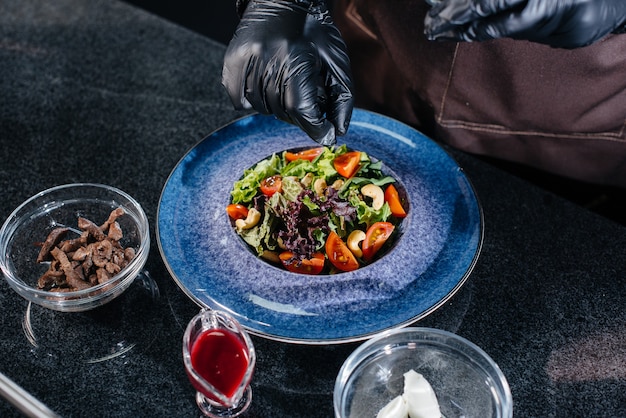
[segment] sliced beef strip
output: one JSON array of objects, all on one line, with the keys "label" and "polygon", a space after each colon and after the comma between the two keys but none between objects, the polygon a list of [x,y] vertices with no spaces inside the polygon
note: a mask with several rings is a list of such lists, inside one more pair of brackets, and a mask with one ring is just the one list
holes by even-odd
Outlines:
[{"label": "sliced beef strip", "polygon": [[49,252],[66,236],[69,229],[61,227],[60,228],[56,228],[51,231],[46,239],[42,245],[42,246],[36,260],[39,263],[46,261],[50,261],[52,258]]},{"label": "sliced beef strip", "polygon": [[111,279],[112,275],[104,268],[98,268],[96,271],[97,282],[100,284],[105,282]]},{"label": "sliced beef strip", "polygon": [[51,263],[51,267],[39,278],[38,283],[38,288],[48,290],[52,289],[52,288],[65,286],[67,285],[65,275],[62,271],[57,269],[52,265],[57,261]]},{"label": "sliced beef strip", "polygon": [[111,212],[107,220],[104,224],[101,225],[100,228],[102,231],[106,231],[110,226],[112,224],[120,217],[125,214],[124,208],[118,207]]},{"label": "sliced beef strip", "polygon": [[101,267],[105,267],[110,260],[113,252],[113,244],[107,239],[105,239],[93,245],[93,262],[96,266]]},{"label": "sliced beef strip", "polygon": [[97,241],[102,241],[105,237],[104,232],[96,224],[89,220],[85,218],[79,217],[78,220],[78,227],[82,230],[87,232]]},{"label": "sliced beef strip", "polygon": [[82,279],[82,275],[79,275],[65,253],[59,248],[55,246],[51,251],[52,256],[60,263],[60,268],[65,275],[68,285],[79,290],[85,289],[90,287],[89,283]]},{"label": "sliced beef strip", "polygon": [[123,233],[121,228],[118,222],[115,221],[109,225],[108,234],[108,238],[112,240],[117,242],[123,238]]},{"label": "sliced beef strip", "polygon": [[67,240],[62,242],[60,246],[61,250],[67,253],[70,253],[75,251],[79,248],[87,244],[89,237],[89,232],[84,231],[80,237],[73,239]]},{"label": "sliced beef strip", "polygon": [[78,227],[83,231],[80,237],[62,241],[69,228],[58,228],[51,232],[43,244],[38,259],[47,259],[51,261],[49,268],[40,278],[38,284],[38,288],[53,291],[68,291],[84,289],[109,280],[123,269],[135,256],[134,248],[123,248],[119,241],[123,238],[122,231],[117,219],[125,213],[121,207],[111,212],[106,222],[100,226],[85,218],[78,217]]}]

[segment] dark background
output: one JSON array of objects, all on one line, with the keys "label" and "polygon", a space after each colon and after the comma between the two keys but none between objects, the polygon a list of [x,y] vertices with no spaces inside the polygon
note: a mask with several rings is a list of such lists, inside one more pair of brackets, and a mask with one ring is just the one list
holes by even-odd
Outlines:
[{"label": "dark background", "polygon": [[238,17],[235,10],[235,0],[125,0],[125,2],[135,5],[206,36],[225,44],[229,41],[238,22]]},{"label": "dark background", "polygon": [[[238,22],[238,17],[235,11],[235,0],[123,0],[224,44],[228,44]],[[570,180],[518,165],[491,159],[484,159],[492,164],[523,178],[580,205],[620,223],[626,226],[626,190],[613,187],[607,187],[589,184]]]}]

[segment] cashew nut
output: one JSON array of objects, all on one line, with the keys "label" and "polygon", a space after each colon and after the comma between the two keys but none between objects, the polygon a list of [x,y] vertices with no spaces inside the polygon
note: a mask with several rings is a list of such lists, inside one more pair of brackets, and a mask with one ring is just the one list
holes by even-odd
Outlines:
[{"label": "cashew nut", "polygon": [[319,178],[315,180],[314,185],[314,190],[316,194],[322,196],[326,190],[327,186],[325,179],[321,178]]},{"label": "cashew nut", "polygon": [[339,190],[344,184],[344,180],[342,179],[338,179],[333,182],[333,183],[330,187],[334,188],[335,190]]},{"label": "cashew nut", "polygon": [[361,193],[365,196],[372,198],[372,209],[378,210],[383,207],[384,201],[384,194],[381,188],[378,186],[370,183],[366,185],[361,188]]},{"label": "cashew nut", "polygon": [[300,181],[304,188],[305,187],[309,187],[311,184],[313,180],[314,175],[310,172],[308,172]]},{"label": "cashew nut", "polygon": [[363,254],[359,244],[364,240],[366,236],[365,232],[359,230],[355,230],[350,233],[347,239],[347,245],[348,247],[355,257],[360,258]]},{"label": "cashew nut", "polygon": [[251,228],[255,226],[260,221],[261,215],[259,211],[254,208],[250,208],[247,215],[246,219],[238,219],[235,221],[235,225],[238,229],[242,230],[246,230]]},{"label": "cashew nut", "polygon": [[274,252],[275,251],[264,250],[262,254],[261,255],[262,258],[270,262],[277,263],[277,264],[281,262],[278,253]]}]

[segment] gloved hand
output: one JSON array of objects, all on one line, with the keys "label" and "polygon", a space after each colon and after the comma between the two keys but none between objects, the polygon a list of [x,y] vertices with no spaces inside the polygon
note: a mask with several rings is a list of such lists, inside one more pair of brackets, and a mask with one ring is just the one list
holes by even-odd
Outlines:
[{"label": "gloved hand", "polygon": [[336,140],[335,135],[344,135],[347,131],[353,109],[352,76],[345,44],[329,13],[323,0],[295,0],[289,1],[251,0],[245,8],[239,24],[225,54],[222,81],[236,109],[253,109],[264,114],[274,114],[277,118],[299,126],[313,139],[323,145],[333,145]]},{"label": "gloved hand", "polygon": [[560,48],[575,48],[592,44],[626,23],[626,0],[442,0],[430,10],[425,20],[425,33],[429,39],[469,41],[480,41],[497,38],[507,37],[537,42]]}]

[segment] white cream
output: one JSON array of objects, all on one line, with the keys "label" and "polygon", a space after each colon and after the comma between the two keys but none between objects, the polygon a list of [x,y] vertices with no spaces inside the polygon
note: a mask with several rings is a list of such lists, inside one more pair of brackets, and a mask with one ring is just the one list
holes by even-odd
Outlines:
[{"label": "white cream", "polygon": [[410,418],[440,418],[441,414],[437,398],[434,391],[428,381],[420,374],[411,369],[410,371],[404,374],[404,392],[402,396],[405,400]]},{"label": "white cream", "polygon": [[403,394],[398,396],[391,401],[379,411],[376,418],[440,418],[442,417],[437,399],[433,389],[426,379],[420,374],[412,370],[404,374],[404,389]]},{"label": "white cream", "polygon": [[408,418],[408,407],[403,396],[399,395],[391,401],[378,412],[376,418]]}]

